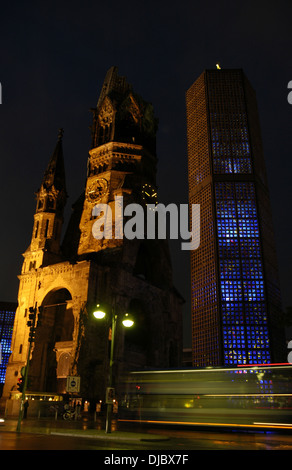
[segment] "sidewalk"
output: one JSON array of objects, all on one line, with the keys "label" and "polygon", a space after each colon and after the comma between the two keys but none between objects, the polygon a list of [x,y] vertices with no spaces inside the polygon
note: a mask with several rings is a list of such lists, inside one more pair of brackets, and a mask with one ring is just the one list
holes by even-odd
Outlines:
[{"label": "sidewalk", "polygon": [[[32,433],[63,436],[87,438],[106,440],[144,441],[164,441],[170,439],[166,436],[145,432],[131,432],[117,429],[118,423],[114,420],[112,424],[112,433],[106,433],[104,423],[100,420],[95,421],[86,419],[83,419],[75,421],[65,421],[61,419],[56,420],[43,418],[37,419],[27,419],[23,419],[21,425],[21,432],[26,433]],[[0,425],[0,432],[16,432],[17,422],[17,418],[6,418],[4,424]]]}]

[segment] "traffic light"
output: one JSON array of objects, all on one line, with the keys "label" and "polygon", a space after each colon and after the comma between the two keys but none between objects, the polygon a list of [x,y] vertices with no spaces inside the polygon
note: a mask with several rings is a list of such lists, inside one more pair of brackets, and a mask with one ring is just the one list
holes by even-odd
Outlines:
[{"label": "traffic light", "polygon": [[27,326],[31,328],[30,329],[28,341],[31,343],[35,341],[36,330],[36,326],[37,327],[41,326],[41,320],[43,309],[42,305],[41,307],[34,307],[29,307],[29,313],[28,317],[29,319],[27,322]]},{"label": "traffic light", "polygon": [[24,384],[24,382],[23,384],[24,380],[22,376],[21,378],[18,379],[17,386],[17,390],[21,392],[22,392]]},{"label": "traffic light", "polygon": [[32,327],[33,327],[35,322],[36,312],[34,308],[30,306],[29,311],[30,312],[28,316],[29,320],[27,322],[27,326]]},{"label": "traffic light", "polygon": [[36,328],[32,327],[30,329],[28,341],[30,342],[34,342],[35,338]]}]

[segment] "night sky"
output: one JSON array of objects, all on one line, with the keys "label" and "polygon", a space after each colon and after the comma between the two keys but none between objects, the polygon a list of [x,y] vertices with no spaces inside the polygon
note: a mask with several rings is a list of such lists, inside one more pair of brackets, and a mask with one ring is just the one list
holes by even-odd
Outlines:
[{"label": "night sky", "polygon": [[[64,127],[63,146],[66,170],[68,198],[66,213],[66,222],[71,212],[71,207],[82,191],[85,183],[88,152],[91,142],[90,136],[91,114],[88,110],[96,105],[106,72],[113,64],[118,67],[119,75],[126,76],[136,92],[152,104],[160,123],[157,138],[159,201],[165,203],[188,203],[185,92],[202,72],[220,62],[222,68],[242,68],[246,74],[257,93],[266,163],[269,181],[284,307],[292,305],[291,188],[292,106],[287,102],[288,83],[292,78],[292,1],[212,1],[182,0],[178,2],[154,1],[88,1],[80,2],[5,2],[0,11],[0,81],[2,85],[2,102],[0,106],[1,198],[1,268],[0,301],[17,301],[18,279],[23,259],[22,254],[29,246],[35,209],[34,193],[40,186],[43,174],[56,143],[59,128]],[[186,331],[190,324],[190,285],[189,252],[180,251],[180,240],[171,243],[175,285],[186,300],[184,314]],[[190,346],[189,335],[185,334],[185,346]]]}]

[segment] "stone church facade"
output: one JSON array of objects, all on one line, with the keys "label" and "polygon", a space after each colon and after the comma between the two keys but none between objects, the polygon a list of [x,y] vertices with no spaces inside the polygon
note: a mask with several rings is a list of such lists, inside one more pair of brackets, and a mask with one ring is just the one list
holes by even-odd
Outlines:
[{"label": "stone church facade", "polygon": [[[11,347],[12,351],[7,369],[3,398],[8,398],[11,391],[17,389],[17,383],[27,359],[29,328],[27,324],[30,307],[42,307],[42,317],[32,348],[29,371],[29,390],[34,391],[64,393],[67,375],[81,376],[81,396],[90,400],[103,399],[108,378],[109,363],[110,325],[109,320],[97,320],[92,316],[97,303],[105,303],[112,308],[117,316],[117,326],[113,372],[117,388],[121,374],[129,370],[176,367],[181,366],[182,342],[182,298],[173,285],[171,262],[166,240],[147,239],[105,238],[98,239],[93,236],[92,228],[97,218],[91,210],[98,203],[108,204],[112,211],[113,232],[118,222],[114,202],[119,195],[123,197],[124,206],[131,203],[143,204],[147,212],[147,198],[157,193],[156,178],[157,161],[156,150],[157,123],[152,106],[135,93],[125,78],[119,76],[116,67],[112,67],[106,75],[97,106],[93,109],[92,144],[88,159],[87,179],[84,191],[73,206],[72,214],[62,241],[61,237],[64,209],[67,197],[61,132],[36,197],[36,208],[30,246],[23,255],[24,261],[19,280],[18,308],[16,313]],[[121,326],[120,319],[125,312],[133,314],[136,326],[127,331]]]}]

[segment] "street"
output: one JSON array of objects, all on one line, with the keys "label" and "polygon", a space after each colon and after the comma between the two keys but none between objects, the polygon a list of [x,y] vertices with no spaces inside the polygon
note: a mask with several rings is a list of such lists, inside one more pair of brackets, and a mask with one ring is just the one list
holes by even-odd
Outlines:
[{"label": "street", "polygon": [[4,426],[0,426],[0,450],[94,450],[109,451],[113,450],[120,451],[149,451],[154,452],[164,450],[169,452],[174,451],[181,455],[184,451],[235,450],[247,451],[262,450],[292,450],[292,434],[285,433],[241,432],[209,430],[190,429],[167,427],[141,427],[118,423],[118,429],[107,435],[102,428],[101,423],[89,421],[71,422],[56,421],[28,420],[22,423],[22,429],[20,433],[15,432],[15,421],[8,419]]},{"label": "street", "polygon": [[24,433],[20,434],[2,431],[0,434],[0,449],[3,450],[131,450],[135,451],[144,450],[175,450],[181,452],[185,450],[292,450],[292,436],[264,436],[228,434],[212,433],[208,432],[204,433],[200,433],[187,431],[177,432],[166,432],[171,437],[168,441],[160,442],[126,442],[88,438],[84,438],[56,435],[51,435]]}]

